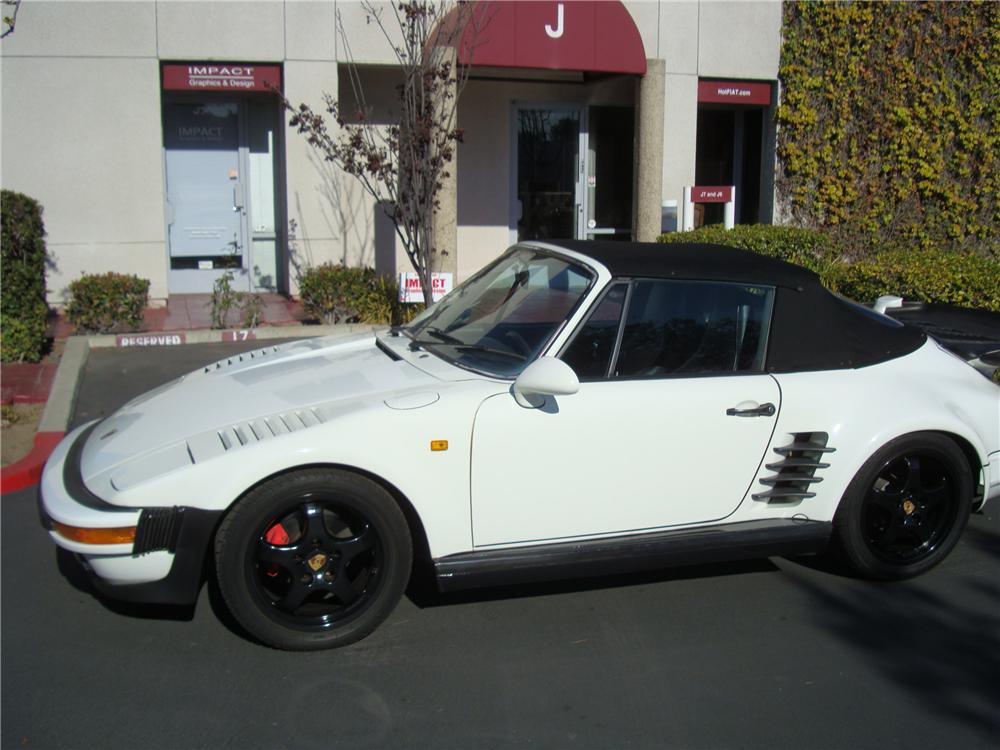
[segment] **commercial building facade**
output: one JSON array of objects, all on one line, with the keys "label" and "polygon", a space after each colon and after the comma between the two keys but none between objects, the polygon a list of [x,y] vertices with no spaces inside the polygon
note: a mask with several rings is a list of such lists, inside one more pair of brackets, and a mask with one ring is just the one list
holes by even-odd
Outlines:
[{"label": "commercial building facade", "polygon": [[[0,44],[2,75],[2,186],[37,197],[44,207],[52,267],[49,272],[50,301],[62,301],[68,283],[82,274],[115,270],[149,278],[152,298],[208,290],[227,269],[241,288],[295,293],[302,269],[327,261],[372,266],[387,274],[409,269],[386,217],[353,179],[322,160],[289,128],[276,93],[320,107],[325,92],[353,109],[360,89],[371,117],[391,120],[398,74],[392,47],[366,5],[341,0],[234,2],[29,2],[20,7],[16,30]],[[773,214],[774,130],[781,15],[779,2],[544,2],[491,2],[488,22],[479,33],[458,112],[465,139],[459,147],[454,182],[442,193],[442,222],[454,221],[454,246],[443,265],[461,281],[517,239],[555,237],[650,238],[675,224],[686,186],[735,186],[735,218],[738,223],[769,222]],[[698,217],[710,223],[722,220],[722,205],[708,203]],[[382,5],[383,23],[393,29],[392,6]]]}]

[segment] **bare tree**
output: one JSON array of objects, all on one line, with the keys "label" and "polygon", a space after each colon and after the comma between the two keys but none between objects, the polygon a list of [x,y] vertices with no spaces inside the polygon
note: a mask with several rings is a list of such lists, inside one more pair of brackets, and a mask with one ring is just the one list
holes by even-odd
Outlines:
[{"label": "bare tree", "polygon": [[17,16],[21,2],[21,0],[2,0],[1,4],[3,8],[2,19],[2,31],[0,31],[0,39],[4,38],[8,35],[14,32]]},{"label": "bare tree", "polygon": [[[378,8],[369,0],[361,4],[393,48],[403,81],[397,87],[400,121],[387,126],[371,120],[358,71],[348,52],[351,77],[360,111],[345,113],[332,95],[324,95],[324,112],[318,112],[305,103],[296,106],[284,99],[284,106],[293,114],[289,122],[323,158],[355,177],[370,196],[386,211],[422,285],[425,302],[432,302],[431,275],[443,250],[435,247],[433,239],[433,218],[440,206],[439,194],[463,134],[458,125],[458,100],[468,76],[468,68],[457,64],[458,45],[464,44],[468,50],[487,14],[482,4],[407,0],[391,5],[391,18],[382,18],[386,7]],[[338,31],[348,51],[346,36],[338,13]],[[328,117],[338,126],[335,130],[328,129]]]}]

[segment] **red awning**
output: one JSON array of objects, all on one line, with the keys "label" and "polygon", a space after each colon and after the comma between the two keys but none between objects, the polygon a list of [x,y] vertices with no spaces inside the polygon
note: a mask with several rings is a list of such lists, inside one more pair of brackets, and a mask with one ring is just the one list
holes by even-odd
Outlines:
[{"label": "red awning", "polygon": [[646,71],[646,57],[641,37],[630,14],[621,2],[602,0],[568,0],[561,2],[541,0],[478,2],[475,13],[476,22],[467,25],[459,46],[459,63],[480,66],[622,73],[644,75]]}]

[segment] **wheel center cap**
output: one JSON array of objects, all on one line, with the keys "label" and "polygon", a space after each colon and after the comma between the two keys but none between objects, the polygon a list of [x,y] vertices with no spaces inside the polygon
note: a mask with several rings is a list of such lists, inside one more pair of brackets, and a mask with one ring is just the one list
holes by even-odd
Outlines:
[{"label": "wheel center cap", "polygon": [[328,559],[327,555],[322,553],[318,553],[307,559],[307,564],[312,571],[317,572],[325,565]]},{"label": "wheel center cap", "polygon": [[911,516],[916,509],[915,503],[911,500],[908,499],[903,502],[902,509],[907,516]]}]

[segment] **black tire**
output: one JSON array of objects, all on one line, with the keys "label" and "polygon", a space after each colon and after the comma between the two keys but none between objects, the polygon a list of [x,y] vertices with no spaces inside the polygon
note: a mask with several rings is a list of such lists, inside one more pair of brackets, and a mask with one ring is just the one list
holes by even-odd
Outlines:
[{"label": "black tire", "polygon": [[407,584],[412,562],[412,544],[407,523],[398,505],[385,489],[367,478],[346,471],[330,469],[304,469],[271,479],[246,494],[225,516],[216,535],[215,550],[218,586],[233,616],[253,636],[271,647],[292,650],[314,650],[344,646],[370,634],[395,608]]},{"label": "black tire", "polygon": [[843,561],[859,576],[879,580],[899,580],[922,574],[942,561],[957,543],[969,519],[972,497],[972,480],[967,460],[956,444],[945,436],[935,433],[914,433],[893,440],[875,453],[860,469],[848,487],[834,520],[834,538]]}]

